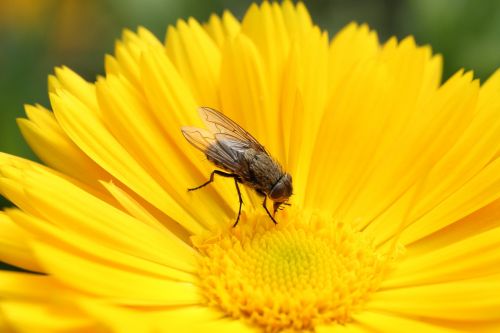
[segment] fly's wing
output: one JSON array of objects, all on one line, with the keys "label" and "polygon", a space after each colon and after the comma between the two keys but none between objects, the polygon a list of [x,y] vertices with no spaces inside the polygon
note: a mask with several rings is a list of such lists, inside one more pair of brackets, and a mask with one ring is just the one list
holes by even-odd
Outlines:
[{"label": "fly's wing", "polygon": [[215,138],[213,134],[206,130],[198,128],[185,126],[180,129],[185,138],[195,147],[207,155],[212,160],[218,164],[224,166],[226,169],[234,171],[238,169],[238,155],[230,149],[231,147],[226,144],[222,144]]},{"label": "fly's wing", "polygon": [[232,148],[242,151],[249,148],[267,153],[264,147],[249,133],[242,128],[236,123],[220,112],[216,110],[206,107],[201,107],[198,109],[201,118],[207,127],[213,134],[216,140],[222,142],[231,142]]},{"label": "fly's wing", "polygon": [[210,146],[216,144],[216,140],[212,134],[206,130],[189,126],[185,126],[181,128],[182,134],[188,141],[190,143],[195,147],[201,151],[205,153]]}]

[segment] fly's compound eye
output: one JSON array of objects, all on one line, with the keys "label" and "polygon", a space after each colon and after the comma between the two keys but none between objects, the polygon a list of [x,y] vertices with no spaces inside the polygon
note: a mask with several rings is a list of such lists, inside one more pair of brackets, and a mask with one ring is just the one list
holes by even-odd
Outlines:
[{"label": "fly's compound eye", "polygon": [[293,189],[292,184],[292,180],[291,176],[287,173],[286,174],[279,179],[279,180],[273,187],[269,193],[269,197],[274,201],[278,201],[283,202],[287,200],[292,194]]},{"label": "fly's compound eye", "polygon": [[282,198],[285,192],[285,187],[283,184],[279,183],[274,186],[269,194],[269,196],[271,199],[276,201],[278,199]]}]

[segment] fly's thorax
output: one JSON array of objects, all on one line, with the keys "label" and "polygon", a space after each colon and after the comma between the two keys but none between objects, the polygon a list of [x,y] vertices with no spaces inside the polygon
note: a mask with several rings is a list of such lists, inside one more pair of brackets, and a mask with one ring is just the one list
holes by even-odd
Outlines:
[{"label": "fly's thorax", "polygon": [[273,187],[283,175],[283,172],[281,166],[265,152],[257,151],[253,149],[248,149],[243,155],[248,172],[247,171],[248,178],[243,180],[253,187],[267,194],[270,192]]}]

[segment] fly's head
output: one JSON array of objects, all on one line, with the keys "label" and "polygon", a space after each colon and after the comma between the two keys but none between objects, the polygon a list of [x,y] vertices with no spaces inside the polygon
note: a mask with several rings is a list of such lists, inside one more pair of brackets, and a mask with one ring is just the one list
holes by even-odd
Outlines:
[{"label": "fly's head", "polygon": [[274,213],[279,209],[281,205],[286,204],[286,203],[293,192],[292,177],[289,173],[285,173],[276,183],[271,190],[268,195],[270,199],[274,201]]}]

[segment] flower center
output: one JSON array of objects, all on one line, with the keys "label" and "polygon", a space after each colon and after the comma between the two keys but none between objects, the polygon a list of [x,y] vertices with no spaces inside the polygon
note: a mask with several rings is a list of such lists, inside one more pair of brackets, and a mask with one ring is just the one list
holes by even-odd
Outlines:
[{"label": "flower center", "polygon": [[280,215],[279,224],[275,226],[267,216],[255,213],[243,215],[238,226],[203,239],[195,239],[194,243],[203,255],[200,266],[200,286],[208,304],[216,307],[234,318],[245,319],[271,333],[286,329],[300,331],[312,329],[318,324],[345,323],[353,313],[361,308],[369,295],[378,287],[391,258],[376,251],[370,239],[365,233],[353,230],[350,226],[332,218],[319,215],[306,216],[292,212]]}]

